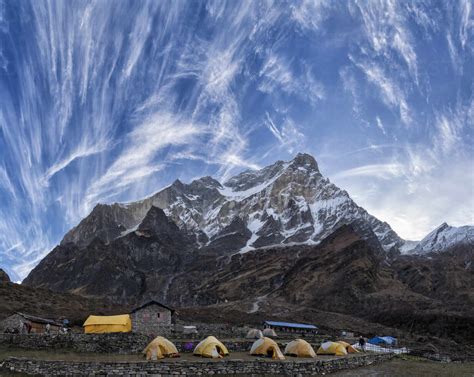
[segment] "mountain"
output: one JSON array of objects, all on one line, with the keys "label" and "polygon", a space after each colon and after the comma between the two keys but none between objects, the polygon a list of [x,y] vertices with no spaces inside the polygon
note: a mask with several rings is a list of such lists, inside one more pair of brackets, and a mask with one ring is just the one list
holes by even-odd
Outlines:
[{"label": "mountain", "polygon": [[344,224],[351,224],[357,222],[360,229],[364,229],[367,239],[375,235],[385,251],[400,247],[404,243],[388,224],[377,219],[355,203],[348,194],[323,177],[314,158],[307,154],[299,154],[292,160],[287,162],[281,161],[257,171],[247,171],[231,178],[222,184],[211,177],[204,177],[186,184],[178,180],[159,192],[144,200],[125,204],[100,204],[77,226],[65,235],[60,245],[72,243],[81,247],[87,246],[95,237],[107,243],[137,229],[152,205],[160,208],[182,229],[193,235],[199,247],[217,247],[226,252],[246,252],[260,247],[282,244],[316,244]]},{"label": "mountain", "polygon": [[406,241],[406,242],[401,248],[402,253],[421,254],[425,254],[433,252],[440,252],[449,250],[457,246],[469,246],[474,249],[474,226],[468,226],[454,227],[447,224],[443,223],[431,232],[419,242]]},{"label": "mountain", "polygon": [[281,161],[260,170],[241,173],[222,184],[211,177],[204,177],[187,184],[177,181],[145,200],[124,204],[99,205],[52,250],[30,273],[23,284],[36,289],[48,289],[91,297],[106,297],[125,305],[153,298],[175,307],[205,308],[210,306],[236,308],[249,314],[289,313],[299,308],[307,313],[322,310],[412,331],[471,342],[474,332],[472,315],[474,275],[472,261],[474,249],[461,234],[468,233],[469,228],[441,227],[413,247],[421,249],[425,247],[444,251],[426,256],[422,253],[399,254],[399,248],[406,245],[387,224],[376,219],[354,203],[346,192],[338,188],[321,175],[315,160],[309,155],[300,154],[287,163]]},{"label": "mountain", "polygon": [[[412,331],[418,331],[461,341],[472,341],[474,319],[470,310],[474,304],[474,296],[471,288],[474,283],[473,266],[460,257],[460,252],[434,254],[431,259],[416,255],[399,255],[389,260],[355,225],[342,225],[318,244],[306,245],[280,245],[261,248],[252,252],[228,254],[212,248],[193,249],[197,244],[191,236],[169,220],[161,209],[153,206],[138,229],[108,243],[95,239],[85,249],[71,243],[57,246],[26,278],[23,284],[36,288],[99,297],[107,297],[124,304],[154,298],[175,307],[205,307],[229,303],[250,314],[259,312],[270,315],[277,308],[288,307],[334,312]],[[465,250],[466,255],[472,255],[472,250]]]},{"label": "mountain", "polygon": [[0,267],[0,283],[5,283],[10,282],[10,278],[6,272],[2,269]]},{"label": "mountain", "polygon": [[123,312],[127,312],[129,308],[112,303],[106,298],[89,298],[69,293],[60,293],[51,291],[51,290],[16,284],[6,280],[2,274],[0,268],[0,321],[16,312],[20,312],[45,318],[57,319],[64,318],[68,318],[72,324],[81,326],[90,313],[111,314]]}]

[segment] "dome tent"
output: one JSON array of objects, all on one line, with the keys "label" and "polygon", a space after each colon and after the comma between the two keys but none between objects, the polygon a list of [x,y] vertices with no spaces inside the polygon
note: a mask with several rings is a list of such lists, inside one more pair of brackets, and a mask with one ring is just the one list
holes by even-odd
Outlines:
[{"label": "dome tent", "polygon": [[146,356],[146,360],[153,360],[162,359],[166,357],[178,357],[179,353],[175,345],[170,341],[162,336],[158,336],[152,341],[146,347],[143,352]]},{"label": "dome tent", "polygon": [[277,337],[277,335],[274,329],[270,328],[265,328],[263,331],[263,335],[269,337]]},{"label": "dome tent", "polygon": [[346,342],[342,341],[338,341],[335,343],[341,344],[346,349],[347,353],[358,353],[359,351],[353,347],[353,346]]},{"label": "dome tent", "polygon": [[285,348],[284,353],[286,355],[298,357],[307,357],[312,358],[316,357],[316,354],[314,350],[310,344],[306,341],[302,339],[296,339],[287,344]]},{"label": "dome tent", "polygon": [[345,347],[341,344],[335,342],[329,341],[322,343],[317,352],[317,355],[331,355],[342,356],[347,355],[347,351]]},{"label": "dome tent", "polygon": [[209,336],[198,344],[194,350],[193,355],[211,358],[220,358],[229,355],[227,348],[218,340],[213,336]]},{"label": "dome tent", "polygon": [[257,329],[250,329],[247,334],[246,337],[248,339],[258,339],[262,337],[263,337],[262,331]]},{"label": "dome tent", "polygon": [[261,356],[270,357],[273,359],[283,360],[285,359],[277,343],[273,340],[267,337],[263,337],[255,341],[251,347],[250,354],[254,356]]}]

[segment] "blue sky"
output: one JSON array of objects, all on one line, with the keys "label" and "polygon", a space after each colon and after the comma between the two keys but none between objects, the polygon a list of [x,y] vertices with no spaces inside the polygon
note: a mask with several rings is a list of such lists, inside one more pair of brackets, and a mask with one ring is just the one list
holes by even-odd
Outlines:
[{"label": "blue sky", "polygon": [[32,1],[0,0],[0,262],[16,279],[21,278],[98,202],[130,201],[150,194],[178,178],[184,181],[203,175],[213,175],[223,180],[244,169],[261,167],[280,159],[289,159],[301,150],[315,155],[323,174],[350,193],[355,200],[373,214],[386,221],[405,239],[419,239],[445,220],[451,225],[472,224],[474,209],[473,137],[474,129],[474,22],[472,1],[173,1]]}]

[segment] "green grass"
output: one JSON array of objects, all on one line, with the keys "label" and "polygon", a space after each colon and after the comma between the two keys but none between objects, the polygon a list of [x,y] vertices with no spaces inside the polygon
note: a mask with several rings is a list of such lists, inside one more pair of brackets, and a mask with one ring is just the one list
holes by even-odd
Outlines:
[{"label": "green grass", "polygon": [[464,363],[443,363],[431,361],[417,357],[403,356],[390,361],[366,367],[343,371],[331,375],[337,377],[357,377],[361,376],[368,377],[454,377],[474,377],[474,362]]}]

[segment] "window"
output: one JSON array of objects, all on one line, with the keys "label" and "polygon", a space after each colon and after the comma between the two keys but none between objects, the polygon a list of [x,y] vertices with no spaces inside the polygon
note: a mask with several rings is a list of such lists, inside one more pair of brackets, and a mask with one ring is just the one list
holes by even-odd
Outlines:
[{"label": "window", "polygon": [[160,314],[162,314],[158,312],[157,314],[157,318],[160,318]]}]

